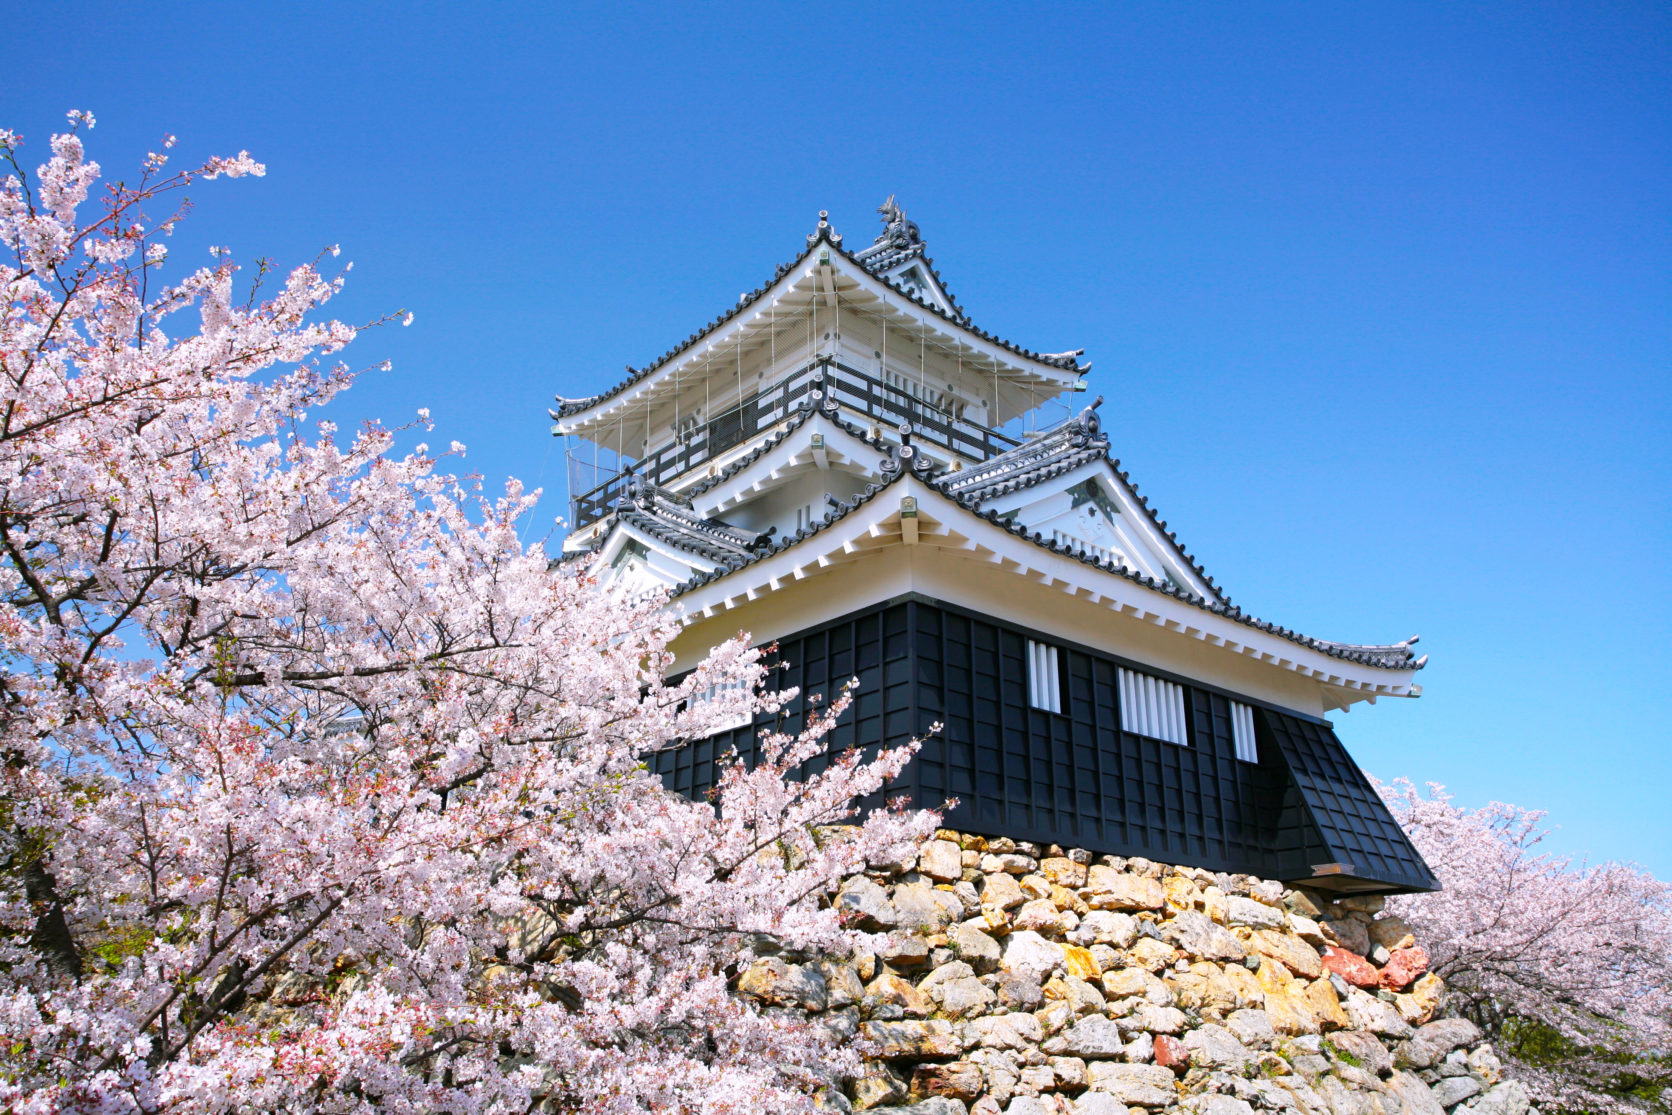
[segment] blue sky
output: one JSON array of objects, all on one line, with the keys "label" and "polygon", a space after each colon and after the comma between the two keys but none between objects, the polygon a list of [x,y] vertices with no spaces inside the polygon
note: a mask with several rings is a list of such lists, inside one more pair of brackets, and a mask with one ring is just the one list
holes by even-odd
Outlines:
[{"label": "blue sky", "polygon": [[1250,611],[1323,638],[1385,642],[1419,631],[1431,656],[1422,698],[1337,715],[1337,728],[1366,770],[1446,783],[1468,804],[1498,799],[1549,809],[1560,849],[1672,871],[1672,610],[1667,600],[1672,532],[1672,7],[1650,4],[992,6],[134,5],[25,6],[7,15],[10,66],[0,125],[24,132],[34,162],[69,108],[95,111],[92,155],[116,172],[172,131],[186,159],[247,148],[270,166],[265,180],[205,184],[176,259],[215,243],[291,265],[338,241],[356,266],[338,312],[352,321],[410,307],[415,325],[369,332],[350,350],[359,363],[395,362],[344,397],[334,418],[402,420],[424,405],[491,482],[512,474],[548,489],[543,521],[560,513],[562,474],[543,413],[552,393],[588,394],[661,353],[794,256],[823,207],[852,243],[869,243],[881,198],[896,192],[976,323],[1042,351],[1085,346],[1119,457],[1209,572]]}]

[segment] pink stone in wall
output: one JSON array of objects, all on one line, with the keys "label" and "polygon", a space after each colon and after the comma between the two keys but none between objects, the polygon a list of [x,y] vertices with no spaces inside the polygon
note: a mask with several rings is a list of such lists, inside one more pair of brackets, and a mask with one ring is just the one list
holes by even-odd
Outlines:
[{"label": "pink stone in wall", "polygon": [[1322,962],[1324,970],[1341,976],[1348,984],[1367,989],[1376,988],[1380,982],[1380,972],[1364,958],[1353,952],[1333,946],[1326,946],[1322,951]]},{"label": "pink stone in wall", "polygon": [[1381,986],[1391,990],[1402,990],[1427,971],[1430,962],[1427,953],[1421,947],[1393,950],[1381,974]]},{"label": "pink stone in wall", "polygon": [[1183,1042],[1178,1038],[1168,1035],[1157,1035],[1154,1040],[1154,1063],[1179,1073],[1189,1068],[1189,1054]]}]

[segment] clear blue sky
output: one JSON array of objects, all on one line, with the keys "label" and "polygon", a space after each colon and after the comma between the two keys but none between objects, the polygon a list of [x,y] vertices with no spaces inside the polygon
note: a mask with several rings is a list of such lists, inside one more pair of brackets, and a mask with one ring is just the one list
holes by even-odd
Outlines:
[{"label": "clear blue sky", "polygon": [[852,244],[869,243],[881,198],[897,193],[976,323],[1035,348],[1086,347],[1120,457],[1208,570],[1251,612],[1326,638],[1386,642],[1419,631],[1431,656],[1423,697],[1336,716],[1341,735],[1370,772],[1446,782],[1469,804],[1496,798],[1550,809],[1561,848],[1672,871],[1672,611],[1667,602],[1672,483],[1672,8],[1664,4],[983,6],[178,5],[25,5],[7,14],[8,74],[0,124],[25,132],[35,161],[70,107],[97,113],[92,152],[110,169],[129,168],[167,131],[187,158],[248,148],[271,167],[265,180],[204,185],[184,253],[212,242],[291,265],[338,241],[357,265],[339,310],[352,320],[407,306],[417,324],[368,334],[350,350],[363,364],[394,360],[344,399],[336,417],[402,419],[426,405],[484,475],[546,484],[545,520],[559,514],[561,474],[544,411],[552,393],[589,394],[667,349],[795,254],[824,207]]}]

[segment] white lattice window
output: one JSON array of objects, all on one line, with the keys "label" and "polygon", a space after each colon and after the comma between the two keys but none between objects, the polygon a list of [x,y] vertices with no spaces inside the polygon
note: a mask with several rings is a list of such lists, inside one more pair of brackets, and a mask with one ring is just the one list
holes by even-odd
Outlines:
[{"label": "white lattice window", "polygon": [[1062,712],[1060,673],[1060,648],[1028,639],[1027,651],[1029,686],[1029,700],[1032,707],[1055,713]]},{"label": "white lattice window", "polygon": [[1180,745],[1188,745],[1183,686],[1145,674],[1122,668],[1119,673],[1120,716],[1123,730]]},{"label": "white lattice window", "polygon": [[[694,709],[706,704],[715,703],[723,698],[728,699],[743,692],[747,683],[741,679],[711,686],[692,695],[689,700],[689,706]],[[752,719],[752,714],[745,705],[734,714],[714,725],[711,731],[715,733],[748,726]]]},{"label": "white lattice window", "polygon": [[1258,756],[1252,707],[1240,702],[1230,701],[1232,729],[1235,753],[1238,759],[1249,762],[1258,762]]}]

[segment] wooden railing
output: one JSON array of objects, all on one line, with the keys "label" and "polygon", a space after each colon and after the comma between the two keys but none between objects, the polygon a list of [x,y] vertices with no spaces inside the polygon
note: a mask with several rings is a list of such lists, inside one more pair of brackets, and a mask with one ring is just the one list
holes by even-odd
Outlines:
[{"label": "wooden railing", "polygon": [[656,485],[667,486],[691,470],[708,464],[728,451],[791,416],[812,391],[827,394],[842,410],[891,427],[910,422],[915,438],[979,463],[1020,443],[988,427],[966,421],[923,399],[828,357],[820,357],[755,394],[735,408],[682,432],[663,446],[572,500],[572,523],[577,530],[607,515],[625,492],[630,476],[637,475]]}]

